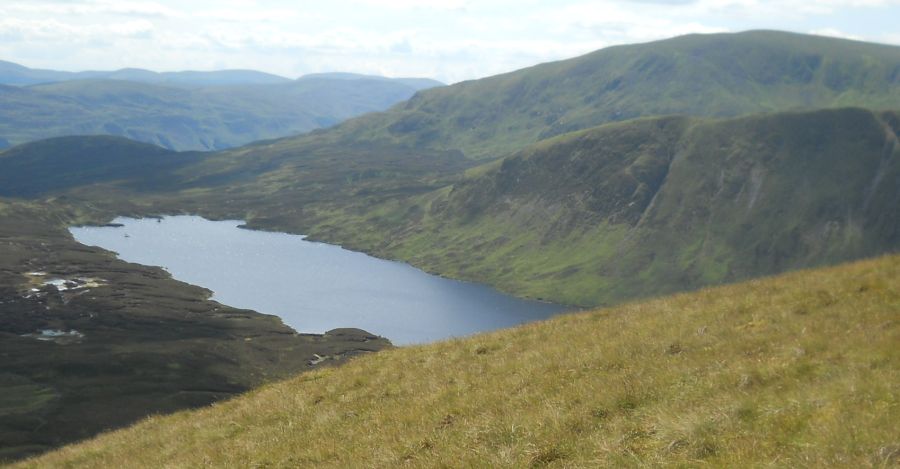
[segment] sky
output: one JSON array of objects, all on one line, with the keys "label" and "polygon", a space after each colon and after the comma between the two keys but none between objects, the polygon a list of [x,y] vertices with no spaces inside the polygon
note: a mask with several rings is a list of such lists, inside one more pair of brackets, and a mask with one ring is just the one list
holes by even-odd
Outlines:
[{"label": "sky", "polygon": [[341,71],[399,77],[430,77],[449,83],[493,75],[544,62],[568,58],[612,45],[650,41],[691,33],[735,32],[751,29],[774,29],[842,37],[900,45],[900,0],[628,0],[624,1],[582,0],[539,1],[535,0],[331,0],[309,1],[287,0],[0,0],[0,59],[35,68],[75,71],[138,67],[157,71],[243,69],[255,69],[293,78],[310,73]]}]

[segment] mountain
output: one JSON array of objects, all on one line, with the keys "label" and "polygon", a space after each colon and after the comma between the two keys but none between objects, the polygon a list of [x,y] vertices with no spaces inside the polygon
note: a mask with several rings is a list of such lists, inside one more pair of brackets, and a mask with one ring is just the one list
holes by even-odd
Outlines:
[{"label": "mountain", "polygon": [[90,134],[104,134],[126,137],[176,150],[215,150],[241,145],[257,140],[287,136],[333,125],[345,119],[369,112],[385,109],[412,96],[419,87],[404,80],[361,77],[355,80],[312,78],[275,84],[222,85],[190,88],[163,86],[118,79],[69,81],[25,87],[0,86],[0,137],[9,145],[58,136]]},{"label": "mountain", "polygon": [[0,61],[0,84],[20,86],[75,80],[98,79],[112,79],[157,84],[192,87],[207,86],[249,84],[274,84],[291,82],[288,78],[262,72],[250,70],[155,72],[143,69],[129,68],[112,71],[93,71],[69,72],[28,68],[21,65],[5,61]]},{"label": "mountain", "polygon": [[[261,85],[290,83],[291,79],[276,75],[252,70],[238,70],[158,72],[136,68],[128,68],[111,71],[92,71],[70,72],[29,68],[12,62],[0,60],[0,85],[23,86],[77,80],[120,80],[187,88],[229,85]],[[390,78],[373,75],[337,72],[302,75],[298,80],[315,79],[384,80],[405,84],[417,90],[443,86],[442,82],[426,78]]]},{"label": "mountain", "polygon": [[342,138],[357,141],[378,141],[461,150],[472,159],[488,159],[502,156],[545,138],[606,123],[646,116],[675,114],[722,117],[753,113],[851,106],[891,109],[900,108],[900,47],[773,31],[753,31],[734,34],[689,35],[650,43],[610,47],[577,58],[544,64],[501,75],[420,92],[414,98],[388,112],[367,116],[343,125]]},{"label": "mountain", "polygon": [[288,83],[289,79],[280,76],[252,70],[191,71],[169,72],[156,72],[133,68],[107,72],[81,72],[76,75],[77,79],[109,79],[133,81],[164,85],[188,87],[198,87],[232,85],[256,85]]},{"label": "mountain", "polygon": [[420,90],[444,86],[444,83],[433,79],[425,78],[390,78],[373,75],[369,75],[340,72],[333,72],[329,73],[318,73],[301,76],[298,80],[323,79],[367,80],[387,80],[405,84],[414,88]]},{"label": "mountain", "polygon": [[807,271],[612,308],[565,316],[508,330],[423,346],[405,347],[360,357],[339,368],[309,372],[204,409],[154,418],[23,463],[15,467],[396,467],[436,467],[449,464],[462,467],[586,467],[661,466],[755,467],[777,463],[786,467],[889,467],[897,463],[900,414],[897,397],[900,290],[900,257],[892,256],[827,269]]},{"label": "mountain", "polygon": [[15,63],[0,60],[0,84],[6,85],[17,86],[29,85],[39,83],[58,81],[64,80],[74,75],[68,72],[38,69],[31,69]]}]

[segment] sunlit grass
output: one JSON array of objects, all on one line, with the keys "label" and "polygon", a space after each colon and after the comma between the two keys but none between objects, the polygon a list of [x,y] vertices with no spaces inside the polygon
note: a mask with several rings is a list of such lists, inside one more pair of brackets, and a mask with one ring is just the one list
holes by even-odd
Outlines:
[{"label": "sunlit grass", "polygon": [[273,467],[394,467],[398,466],[461,467],[521,467],[672,466],[885,467],[897,464],[900,445],[900,255],[826,269],[802,272],[578,314],[471,338],[392,350],[354,360],[346,366],[303,374],[206,409],[149,419],[139,425],[23,463],[25,467]]}]

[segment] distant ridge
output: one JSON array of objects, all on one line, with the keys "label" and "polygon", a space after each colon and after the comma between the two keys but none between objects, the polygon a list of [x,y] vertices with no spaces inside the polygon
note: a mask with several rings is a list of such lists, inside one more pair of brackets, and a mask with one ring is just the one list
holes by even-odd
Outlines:
[{"label": "distant ridge", "polygon": [[169,82],[142,80],[143,71],[132,70],[101,78],[63,80],[20,87],[0,84],[0,139],[11,145],[58,136],[93,134],[117,135],[177,150],[217,150],[242,145],[258,140],[289,136],[332,125],[364,113],[383,110],[408,98],[424,87],[437,85],[426,81],[360,76],[353,80],[326,77],[295,80],[278,80],[272,83],[237,83],[246,75],[241,71],[224,72],[213,86],[202,73],[186,72],[177,76],[179,80],[191,79],[193,83],[208,83],[203,86],[170,86]]},{"label": "distant ridge", "polygon": [[179,86],[204,86],[250,84],[266,84],[285,83],[292,80],[272,74],[251,70],[190,71],[170,72],[157,72],[136,68],[128,68],[111,71],[93,71],[71,72],[29,68],[21,65],[6,61],[0,61],[0,83],[10,85],[24,86],[36,84],[75,80],[96,79],[113,79]]},{"label": "distant ridge", "polygon": [[373,75],[360,74],[341,72],[331,72],[329,73],[317,73],[304,75],[298,78],[298,80],[320,79],[335,79],[358,80],[363,79],[388,80],[406,84],[418,90],[422,90],[446,85],[438,80],[427,78],[416,78],[400,77],[392,78]]},{"label": "distant ridge", "polygon": [[[24,86],[64,81],[98,79],[103,80],[120,80],[171,86],[194,87],[232,85],[257,85],[290,83],[292,79],[269,73],[246,69],[232,69],[209,71],[187,71],[159,72],[138,68],[126,68],[109,71],[88,71],[72,72],[30,68],[12,62],[0,60],[0,85]],[[373,75],[344,72],[326,72],[302,75],[297,80],[312,79],[342,79],[353,80],[366,79],[392,81],[406,84],[418,90],[444,85],[442,82],[428,78],[392,78]]]}]

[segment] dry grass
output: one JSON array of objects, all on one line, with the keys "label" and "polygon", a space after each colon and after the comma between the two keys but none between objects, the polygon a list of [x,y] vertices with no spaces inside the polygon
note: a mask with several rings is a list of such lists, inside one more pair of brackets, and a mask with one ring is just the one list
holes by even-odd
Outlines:
[{"label": "dry grass", "polygon": [[342,367],[303,374],[206,409],[149,419],[135,426],[23,463],[24,467],[586,467],[608,466],[745,467],[894,467],[900,459],[900,256],[890,256],[833,268],[802,272],[569,316],[486,335],[423,346],[397,349],[357,359]]}]

